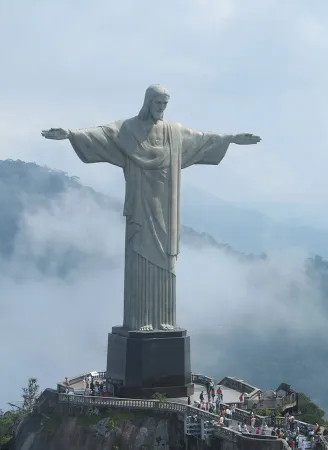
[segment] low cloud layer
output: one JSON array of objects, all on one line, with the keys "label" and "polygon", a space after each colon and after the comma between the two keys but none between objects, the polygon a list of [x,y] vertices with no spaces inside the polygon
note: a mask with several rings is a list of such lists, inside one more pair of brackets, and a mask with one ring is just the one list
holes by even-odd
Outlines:
[{"label": "low cloud layer", "polygon": [[[10,383],[10,388],[2,389],[0,395],[0,406],[5,408],[7,402],[19,401],[20,389],[26,382],[28,376],[37,376],[42,388],[54,386],[57,381],[85,371],[105,369],[107,334],[113,325],[121,324],[123,307],[124,221],[119,213],[105,209],[84,193],[71,190],[52,201],[47,207],[32,211],[29,206],[24,213],[20,231],[16,239],[14,256],[10,262],[1,260],[1,330],[0,357],[5,363],[6,378]],[[293,251],[271,255],[267,260],[256,260],[251,262],[207,245],[193,245],[189,237],[188,244],[182,244],[178,267],[178,324],[187,328],[191,336],[193,371],[205,373],[219,378],[228,375],[238,376],[262,387],[276,387],[282,380],[311,395],[323,406],[327,391],[323,375],[325,367],[323,362],[327,354],[327,310],[316,282],[306,276],[304,264],[307,255]],[[67,256],[78,249],[80,253],[67,263]],[[65,270],[58,270],[65,262]]]}]

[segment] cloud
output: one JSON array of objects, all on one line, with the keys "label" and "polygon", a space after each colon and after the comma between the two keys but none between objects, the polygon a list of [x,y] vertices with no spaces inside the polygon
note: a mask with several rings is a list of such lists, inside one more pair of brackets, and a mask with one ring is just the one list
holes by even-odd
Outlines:
[{"label": "cloud", "polygon": [[[37,376],[42,387],[54,386],[57,381],[88,370],[101,370],[105,369],[107,335],[113,325],[122,324],[123,292],[124,225],[120,214],[106,209],[85,193],[70,190],[35,211],[27,201],[19,235],[15,238],[16,251],[10,262],[1,260],[1,326],[0,359],[5,362],[5,372],[12,388],[0,390],[0,406],[5,407],[6,402],[19,401],[19,390],[26,382],[28,376]],[[326,352],[327,332],[327,309],[316,280],[310,280],[305,273],[304,262],[306,254],[299,250],[272,254],[268,259],[249,262],[205,244],[201,246],[192,240],[183,240],[178,265],[178,323],[191,334],[193,370],[218,377],[229,375],[239,376],[263,387],[275,387],[282,381],[289,382],[297,389],[303,390],[324,405],[326,387],[322,376]],[[73,249],[80,252],[65,275],[58,277],[58,268]],[[37,265],[36,261],[44,261],[43,265]]]}]

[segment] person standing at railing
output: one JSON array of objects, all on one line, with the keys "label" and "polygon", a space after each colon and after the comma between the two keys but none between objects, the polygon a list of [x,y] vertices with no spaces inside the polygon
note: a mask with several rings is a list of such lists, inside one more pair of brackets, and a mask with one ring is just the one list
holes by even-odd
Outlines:
[{"label": "person standing at railing", "polygon": [[222,390],[220,386],[218,386],[217,393],[218,398],[219,396],[221,403],[223,400],[223,394]]},{"label": "person standing at railing", "polygon": [[215,390],[213,386],[211,389],[212,402],[213,401],[214,403],[215,397]]},{"label": "person standing at railing", "polygon": [[221,403],[219,396],[218,396],[216,400],[216,413],[218,414],[220,413],[220,409]]}]

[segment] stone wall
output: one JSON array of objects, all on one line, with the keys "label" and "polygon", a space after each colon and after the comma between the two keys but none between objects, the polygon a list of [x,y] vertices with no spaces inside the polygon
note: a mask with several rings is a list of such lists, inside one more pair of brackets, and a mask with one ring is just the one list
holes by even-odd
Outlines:
[{"label": "stone wall", "polygon": [[235,390],[239,392],[242,392],[247,394],[251,394],[256,392],[259,390],[256,387],[251,385],[243,380],[241,380],[229,377],[224,377],[218,384]]}]

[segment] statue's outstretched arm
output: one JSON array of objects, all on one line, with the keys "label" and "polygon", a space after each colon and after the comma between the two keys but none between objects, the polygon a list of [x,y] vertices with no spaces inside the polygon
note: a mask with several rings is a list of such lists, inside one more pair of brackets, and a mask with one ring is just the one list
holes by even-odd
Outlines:
[{"label": "statue's outstretched arm", "polygon": [[68,139],[70,131],[62,128],[52,128],[48,130],[43,130],[41,133],[41,135],[47,139],[60,140]]},{"label": "statue's outstretched arm", "polygon": [[261,140],[262,139],[258,136],[248,133],[243,133],[239,134],[231,135],[231,143],[233,143],[239,145],[251,145],[259,143]]}]

